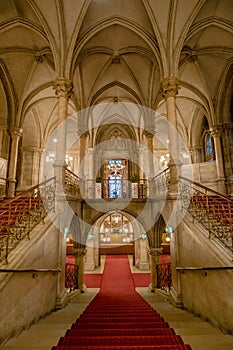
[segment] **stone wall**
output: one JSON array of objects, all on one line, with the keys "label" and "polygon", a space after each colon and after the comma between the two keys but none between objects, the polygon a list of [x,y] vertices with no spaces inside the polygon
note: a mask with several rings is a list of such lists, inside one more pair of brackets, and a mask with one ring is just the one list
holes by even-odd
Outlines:
[{"label": "stone wall", "polygon": [[[39,272],[35,274],[27,272],[25,273],[1,273],[0,276],[0,334],[0,345],[10,338],[40,319],[55,309],[57,300],[57,286],[59,274]],[[45,224],[39,224],[31,234],[30,240],[23,240],[9,257],[9,265],[0,265],[0,269],[56,269],[58,260],[58,235],[56,227],[47,219]]]},{"label": "stone wall", "polygon": [[[183,306],[190,311],[204,319],[211,322],[215,326],[228,332],[233,333],[232,303],[233,287],[233,270],[222,270],[218,271],[214,270],[212,271],[187,271],[183,273],[179,272],[181,285],[181,294]],[[232,266],[232,255],[224,248],[220,244],[213,240],[208,238],[208,232],[203,230],[201,226],[193,224],[186,216],[179,226],[178,234],[179,254],[179,264],[183,267],[203,267]]]}]

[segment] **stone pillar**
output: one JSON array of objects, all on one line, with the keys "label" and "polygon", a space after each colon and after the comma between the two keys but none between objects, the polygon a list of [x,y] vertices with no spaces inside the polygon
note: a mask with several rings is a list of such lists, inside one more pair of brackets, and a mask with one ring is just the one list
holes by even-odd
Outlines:
[{"label": "stone pillar", "polygon": [[228,124],[224,124],[225,137],[224,150],[224,158],[226,158],[225,163],[225,169],[227,176],[227,187],[228,189],[227,194],[233,196],[233,123],[226,123]]},{"label": "stone pillar", "polygon": [[143,147],[140,147],[138,151],[139,157],[139,178],[141,181],[144,177],[144,161],[145,151]]},{"label": "stone pillar", "polygon": [[[58,78],[54,85],[55,93],[58,98],[57,119],[57,132],[56,155],[56,159],[54,165],[54,171],[56,178],[56,210],[60,215],[61,221],[60,219],[59,252],[59,263],[62,269],[65,269],[66,245],[64,238],[64,228],[67,224],[63,221],[66,219],[64,213],[66,209],[64,198],[63,195],[64,194],[62,182],[63,178],[63,170],[66,165],[65,159],[66,153],[66,133],[67,135],[66,125],[65,120],[66,122],[68,107],[68,102],[72,92],[72,82],[64,78]],[[67,299],[67,295],[65,287],[65,280],[62,273],[58,281],[57,291],[57,295],[58,303],[62,307],[65,303]]]},{"label": "stone pillar", "polygon": [[147,171],[148,175],[148,179],[152,178],[154,175],[154,165],[153,148],[153,140],[154,134],[151,132],[147,132],[145,133],[147,140],[147,151],[148,149],[147,156],[147,164],[148,168]]},{"label": "stone pillar", "polygon": [[202,161],[201,152],[202,148],[203,147],[199,145],[195,145],[193,148],[193,163],[201,163]]},{"label": "stone pillar", "polygon": [[8,178],[9,184],[8,182],[7,196],[10,197],[14,197],[15,193],[16,181],[16,176],[17,164],[19,141],[22,134],[22,129],[16,128],[12,128],[14,129],[10,130],[11,142],[10,153],[8,169]]},{"label": "stone pillar", "polygon": [[93,271],[94,270],[96,265],[95,264],[95,249],[93,239],[89,240],[88,241],[88,245],[86,254],[85,265],[85,270],[89,271]]},{"label": "stone pillar", "polygon": [[67,132],[66,128],[66,124],[65,122],[67,117],[68,105],[69,98],[71,97],[72,91],[72,85],[71,81],[65,78],[58,78],[54,85],[55,93],[58,97],[57,123],[57,133],[56,154],[56,158],[54,166],[55,170],[56,182],[56,190],[57,194],[63,194],[62,179],[62,174],[64,166],[66,166],[65,158],[66,154],[66,136]]},{"label": "stone pillar", "polygon": [[150,289],[152,293],[154,293],[157,287],[157,271],[156,266],[160,264],[160,254],[162,253],[163,249],[161,248],[150,248],[149,255],[150,253],[150,259],[151,277],[151,284]]},{"label": "stone pillar", "polygon": [[147,240],[142,238],[140,238],[139,242],[140,246],[139,253],[139,269],[142,270],[148,270],[149,268],[148,256],[147,247]]},{"label": "stone pillar", "polygon": [[170,185],[169,192],[170,196],[176,196],[178,191],[178,181],[180,170],[179,150],[178,133],[177,125],[176,106],[176,96],[178,92],[178,79],[174,77],[171,77],[163,79],[162,84],[162,88],[164,97],[165,97],[167,113],[168,127],[169,152],[170,154],[169,168],[170,172]]},{"label": "stone pillar", "polygon": [[93,148],[89,148],[88,151],[88,174],[87,191],[87,198],[92,199],[96,198],[95,197],[95,188],[94,171],[94,152]]},{"label": "stone pillar", "polygon": [[81,165],[81,164],[85,156],[86,152],[86,134],[82,134],[79,138],[80,155],[79,160],[80,158],[80,167]]},{"label": "stone pillar", "polygon": [[36,185],[41,181],[39,181],[40,169],[41,157],[42,149],[38,147],[23,147],[21,148],[22,154],[22,159],[20,177],[19,182],[17,188],[18,191],[24,190]]},{"label": "stone pillar", "polygon": [[86,291],[86,287],[84,283],[84,258],[86,254],[86,248],[74,248],[73,253],[74,251],[75,261],[75,265],[78,266],[78,289],[80,289],[81,293],[84,293]]},{"label": "stone pillar", "polygon": [[223,157],[222,150],[221,137],[223,130],[222,126],[218,126],[218,125],[211,128],[211,134],[214,140],[215,151],[216,161],[217,178],[218,190],[221,193],[226,194],[225,176],[224,173]]}]

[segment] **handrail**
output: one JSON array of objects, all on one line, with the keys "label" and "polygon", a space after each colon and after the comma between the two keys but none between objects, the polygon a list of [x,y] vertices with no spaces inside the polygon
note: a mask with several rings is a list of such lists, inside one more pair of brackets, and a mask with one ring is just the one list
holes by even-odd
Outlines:
[{"label": "handrail", "polygon": [[232,220],[233,208],[233,200],[229,197],[203,185],[181,176],[180,179],[180,193],[183,210],[188,211],[194,220],[195,220],[202,224],[209,233],[209,238],[213,237],[217,239],[228,249],[233,253],[233,224]]},{"label": "handrail", "polygon": [[197,271],[214,270],[233,270],[233,266],[227,266],[223,267],[220,266],[216,267],[176,267],[176,270],[179,271]]},{"label": "handrail", "polygon": [[154,181],[164,173],[164,175],[167,171],[168,173],[169,168],[167,168],[165,169],[152,178],[153,181],[154,179]]},{"label": "handrail", "polygon": [[0,204],[1,209],[0,218],[0,263],[3,259],[7,264],[9,252],[13,250],[21,240],[25,238],[29,239],[31,230],[45,218],[48,214],[50,212],[55,209],[55,177],[53,177],[24,191],[22,191],[16,196],[7,200]]},{"label": "handrail", "polygon": [[223,198],[233,203],[233,199],[230,198],[232,197],[229,197],[214,190],[197,182],[191,180],[181,176],[179,178],[184,180],[192,184],[205,190],[213,193],[218,196]]},{"label": "handrail", "polygon": [[17,195],[12,198],[4,200],[4,203],[0,204],[2,205],[6,205],[11,204],[11,202],[15,201],[15,200],[20,198],[21,196],[31,192],[36,189],[37,189],[42,186],[53,180],[55,180],[56,177],[53,177],[49,179],[44,181],[43,182],[36,185],[26,190],[24,190],[20,191]]},{"label": "handrail", "polygon": [[80,177],[69,169],[67,168],[65,168],[66,171],[76,178],[80,181],[82,179]]},{"label": "handrail", "polygon": [[0,274],[1,272],[4,273],[26,273],[30,272],[28,273],[43,272],[50,272],[52,273],[61,272],[61,269],[0,269]]}]

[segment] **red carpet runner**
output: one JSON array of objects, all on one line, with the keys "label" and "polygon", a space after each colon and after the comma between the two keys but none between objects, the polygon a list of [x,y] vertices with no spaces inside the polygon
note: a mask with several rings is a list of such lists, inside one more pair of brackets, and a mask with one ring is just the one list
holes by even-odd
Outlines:
[{"label": "red carpet runner", "polygon": [[100,291],[83,313],[59,341],[57,346],[53,346],[52,350],[159,350],[191,350],[190,346],[184,344],[180,336],[175,334],[174,330],[170,328],[164,320],[135,290],[127,256],[107,256]]}]

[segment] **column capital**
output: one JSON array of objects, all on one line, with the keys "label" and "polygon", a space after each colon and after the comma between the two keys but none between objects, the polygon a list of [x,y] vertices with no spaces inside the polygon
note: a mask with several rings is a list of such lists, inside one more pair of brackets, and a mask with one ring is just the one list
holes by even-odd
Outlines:
[{"label": "column capital", "polygon": [[86,253],[87,249],[85,248],[74,248],[73,251],[75,257],[82,257],[86,255]]},{"label": "column capital", "polygon": [[59,97],[64,97],[68,99],[72,97],[71,96],[73,92],[73,86],[72,81],[66,78],[62,77],[59,77],[55,82],[53,87],[55,90],[55,94]]},{"label": "column capital", "polygon": [[160,256],[163,251],[163,248],[150,248],[149,251],[149,255],[156,257],[157,255],[157,257]]},{"label": "column capital", "polygon": [[216,125],[210,128],[210,132],[211,136],[216,137],[220,137],[222,134],[224,129],[222,125]]},{"label": "column capital", "polygon": [[178,93],[179,86],[178,83],[178,79],[175,77],[167,77],[169,78],[164,78],[161,83],[161,89],[162,93],[165,98],[170,97],[175,97]]},{"label": "column capital", "polygon": [[20,138],[22,134],[23,130],[21,128],[15,127],[13,127],[9,130],[11,137],[16,137]]}]

